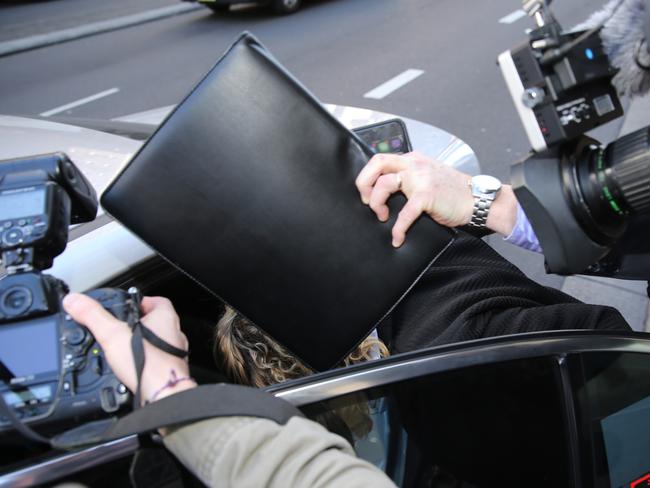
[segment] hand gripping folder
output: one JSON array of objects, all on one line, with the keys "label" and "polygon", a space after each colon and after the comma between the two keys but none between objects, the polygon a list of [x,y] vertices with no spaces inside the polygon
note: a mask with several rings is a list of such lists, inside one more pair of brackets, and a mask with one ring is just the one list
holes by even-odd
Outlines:
[{"label": "hand gripping folder", "polygon": [[453,239],[454,233],[425,217],[418,219],[400,250],[391,246],[391,224],[405,200],[401,194],[390,199],[391,222],[381,224],[369,208],[362,204],[354,180],[372,154],[369,148],[325,110],[316,98],[285,70],[253,36],[244,32],[184,100],[174,110],[108,188],[100,200],[106,211],[177,267],[233,307],[317,371],[334,367],[384,318]]}]

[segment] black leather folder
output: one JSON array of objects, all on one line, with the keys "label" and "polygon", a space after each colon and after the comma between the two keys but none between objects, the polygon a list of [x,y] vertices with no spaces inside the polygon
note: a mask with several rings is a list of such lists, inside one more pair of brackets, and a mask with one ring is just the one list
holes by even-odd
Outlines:
[{"label": "black leather folder", "polygon": [[106,190],[100,202],[108,212],[177,267],[243,314],[317,371],[334,367],[383,319],[451,241],[454,233],[422,217],[410,231],[405,245],[396,250],[391,245],[391,226],[405,200],[402,196],[391,199],[391,222],[381,224],[367,206],[363,205],[353,181],[371,155],[371,150],[335,119],[254,37],[244,32],[188,96],[181,102]]}]

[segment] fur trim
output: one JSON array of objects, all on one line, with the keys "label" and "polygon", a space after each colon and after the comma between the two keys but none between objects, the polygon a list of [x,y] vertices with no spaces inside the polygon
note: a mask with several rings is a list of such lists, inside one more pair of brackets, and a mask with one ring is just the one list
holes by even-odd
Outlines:
[{"label": "fur trim", "polygon": [[[648,4],[647,0],[611,0],[599,11],[594,13],[583,23],[575,27],[574,30],[585,30],[596,26],[606,20],[605,24],[601,31],[601,37],[604,49],[612,65],[619,70],[613,81],[619,92],[624,95],[644,95],[650,91],[650,70],[644,69],[639,66],[635,58],[639,45],[644,39],[644,23],[646,11]],[[650,66],[650,54],[643,48],[640,53],[639,60],[645,66]]]}]

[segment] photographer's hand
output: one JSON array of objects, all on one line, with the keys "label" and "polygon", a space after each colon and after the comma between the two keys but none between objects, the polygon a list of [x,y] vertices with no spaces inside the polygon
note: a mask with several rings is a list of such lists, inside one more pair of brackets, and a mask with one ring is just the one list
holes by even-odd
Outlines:
[{"label": "photographer's hand", "polygon": [[[422,213],[426,213],[437,222],[448,227],[455,227],[468,224],[472,216],[474,201],[469,183],[470,176],[419,153],[414,152],[403,155],[385,154],[375,155],[362,170],[355,181],[364,204],[368,204],[382,222],[388,220],[389,212],[386,202],[392,194],[401,190],[409,200],[399,214],[392,230],[393,246],[398,247],[403,244],[406,232]],[[488,228],[505,236],[510,234],[516,221],[517,211],[517,202],[510,185],[503,185],[499,195],[493,203],[487,221]]]},{"label": "photographer's hand", "polygon": [[[77,322],[87,327],[91,332],[104,351],[107,361],[115,374],[129,390],[135,391],[137,384],[136,372],[130,344],[132,334],[127,324],[118,320],[107,311],[96,301],[86,295],[71,293],[63,299],[64,310]],[[173,386],[163,388],[173,375],[184,378],[189,376],[189,368],[187,360],[176,357],[161,350],[144,341],[145,365],[141,380],[142,400],[150,400],[155,393],[156,400],[196,386],[193,380],[182,381]],[[170,301],[161,297],[144,297],[141,304],[143,315],[141,319],[142,323],[162,339],[176,347],[187,350],[188,342],[180,327],[179,319]]]},{"label": "photographer's hand", "polygon": [[[329,432],[315,422],[296,416],[283,425],[266,418],[247,416],[230,416],[207,419],[169,429],[161,428],[165,446],[195,475],[207,486],[258,486],[279,487],[291,486],[311,488],[341,486],[395,487],[390,479],[374,466],[354,456],[354,451],[345,439]],[[77,323],[87,326],[102,347],[113,372],[132,392],[136,387],[136,375],[130,342],[132,334],[127,324],[116,319],[96,301],[84,295],[68,294],[63,301],[64,308]],[[146,362],[141,381],[143,398],[149,398],[157,391],[156,399],[195,387],[195,382],[184,381],[171,388],[160,389],[167,383],[172,369],[177,375],[188,376],[188,363],[144,342]],[[188,342],[180,328],[179,319],[168,299],[145,297],[140,305],[145,315],[140,319],[144,325],[169,344],[187,350]]]}]

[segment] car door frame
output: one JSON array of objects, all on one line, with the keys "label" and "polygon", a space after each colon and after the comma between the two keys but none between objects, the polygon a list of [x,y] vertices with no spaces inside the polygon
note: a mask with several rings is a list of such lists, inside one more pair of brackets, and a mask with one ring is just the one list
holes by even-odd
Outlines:
[{"label": "car door frame", "polygon": [[[556,356],[561,363],[567,355],[590,352],[629,352],[650,354],[650,335],[633,332],[559,331],[548,331],[472,341],[426,349],[397,355],[384,359],[330,371],[266,388],[269,392],[299,407],[329,400],[340,396],[419,377],[476,366],[485,365],[529,358]],[[137,436],[130,436],[123,439],[60,455],[6,472],[0,473],[0,487],[51,482],[84,470],[134,454],[139,446]],[[567,375],[562,381],[564,395],[572,394]],[[574,486],[581,486],[578,468],[574,474]],[[577,452],[572,451],[572,466],[578,466]],[[572,402],[572,398],[566,398],[565,402]]]}]

